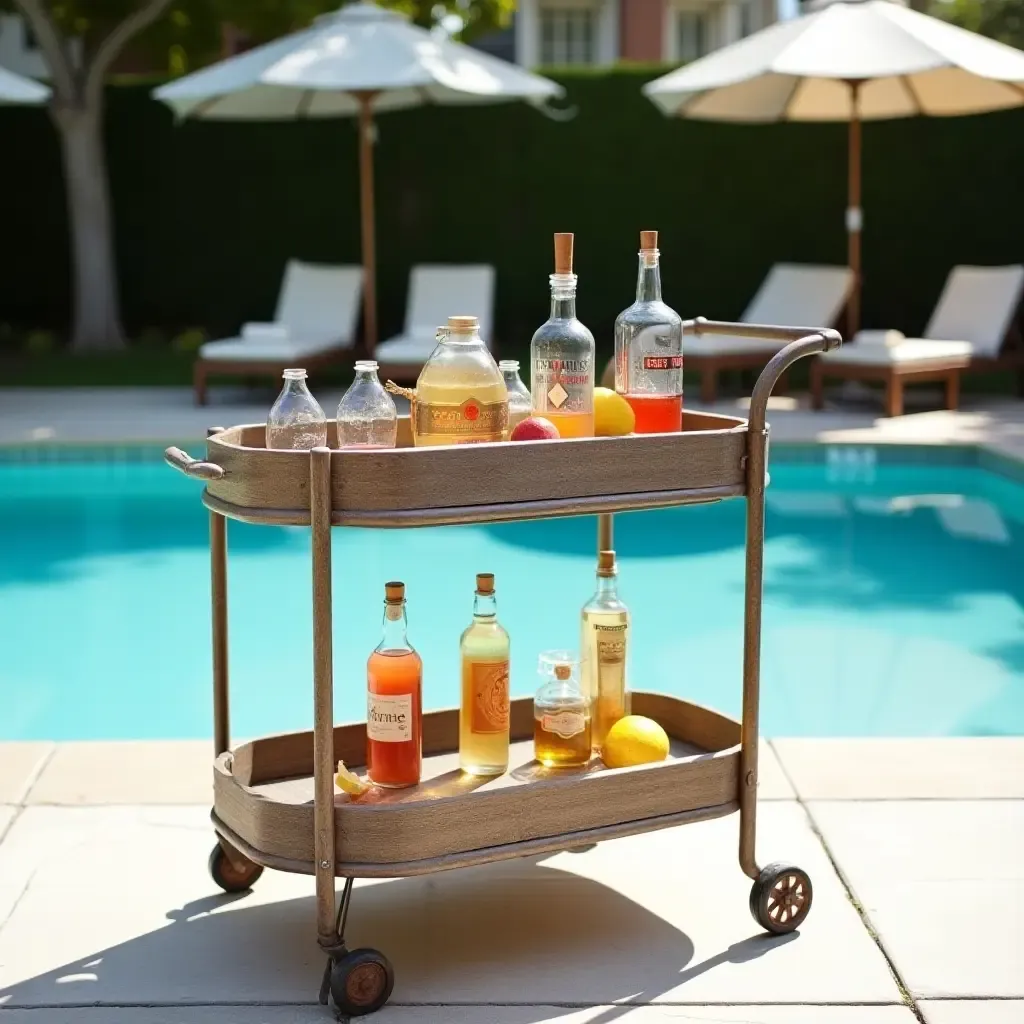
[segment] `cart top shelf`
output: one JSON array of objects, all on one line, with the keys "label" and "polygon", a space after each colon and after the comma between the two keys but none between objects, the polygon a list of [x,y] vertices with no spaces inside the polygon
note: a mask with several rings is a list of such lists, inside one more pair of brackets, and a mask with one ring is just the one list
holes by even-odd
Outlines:
[{"label": "cart top shelf", "polygon": [[[711,501],[746,494],[743,461],[746,449],[747,421],[715,414],[685,412],[681,433],[413,448],[408,418],[401,418],[396,449],[331,452],[331,507],[334,526],[403,527],[504,521],[655,508]],[[243,425],[216,432],[207,439],[207,461],[195,461],[176,449],[168,449],[167,460],[178,469],[207,483],[203,501],[209,508],[231,518],[262,524],[305,525],[310,523],[310,452],[266,449],[264,425]],[[331,422],[327,435],[333,438],[335,427]]]}]

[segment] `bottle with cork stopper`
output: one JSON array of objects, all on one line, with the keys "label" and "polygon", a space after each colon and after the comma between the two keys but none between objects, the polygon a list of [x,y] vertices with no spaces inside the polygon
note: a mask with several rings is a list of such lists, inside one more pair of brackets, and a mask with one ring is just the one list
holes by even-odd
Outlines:
[{"label": "bottle with cork stopper", "polygon": [[591,755],[591,720],[589,699],[581,690],[576,672],[578,660],[566,651],[551,651],[540,655],[538,672],[545,681],[536,693],[534,701],[534,743],[536,760],[546,767],[560,767],[581,766],[589,762]]},{"label": "bottle with cork stopper", "polygon": [[554,238],[555,272],[549,278],[551,290],[551,313],[549,319],[534,333],[531,344],[531,375],[530,386],[534,415],[545,417],[555,425],[561,437],[588,437],[594,435],[593,391],[594,387],[595,345],[593,335],[576,317],[576,296],[577,278],[573,271],[573,233],[555,233]]},{"label": "bottle with cork stopper", "polygon": [[681,431],[683,388],[682,322],[678,314],[662,301],[658,231],[640,231],[639,264],[635,302],[618,316],[615,323],[615,390],[622,395],[634,410],[636,434]]},{"label": "bottle with cork stopper", "polygon": [[415,445],[444,445],[508,440],[508,396],[504,377],[481,336],[479,320],[476,316],[459,315],[448,317],[447,324],[436,332],[437,345],[420,372],[417,382],[413,407],[413,435]]}]

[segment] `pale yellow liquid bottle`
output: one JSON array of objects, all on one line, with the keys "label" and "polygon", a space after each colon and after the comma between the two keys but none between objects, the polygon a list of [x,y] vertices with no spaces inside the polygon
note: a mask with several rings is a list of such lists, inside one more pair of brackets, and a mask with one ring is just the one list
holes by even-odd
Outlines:
[{"label": "pale yellow liquid bottle", "polygon": [[478,318],[466,316],[449,317],[447,327],[439,330],[437,346],[418,376],[414,412],[414,441],[416,445],[444,445],[508,440],[508,396],[504,377],[480,336]]},{"label": "pale yellow liquid bottle", "polygon": [[493,574],[478,574],[472,622],[462,635],[460,641],[462,683],[459,728],[459,752],[461,769],[470,774],[487,776],[503,774],[507,769],[509,760],[509,666],[510,642],[508,634],[497,621]]},{"label": "pale yellow liquid bottle", "polygon": [[630,619],[628,609],[618,598],[616,587],[617,572],[614,551],[600,551],[597,573],[597,591],[581,611],[581,689],[590,697],[592,722],[591,736],[593,749],[599,752],[609,729],[620,719],[628,714],[628,698],[626,684],[626,658],[628,650]]}]

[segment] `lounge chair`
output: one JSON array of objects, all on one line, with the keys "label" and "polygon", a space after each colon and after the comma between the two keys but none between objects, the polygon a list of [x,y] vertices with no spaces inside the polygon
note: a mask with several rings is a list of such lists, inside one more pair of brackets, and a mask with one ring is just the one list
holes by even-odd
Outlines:
[{"label": "lounge chair", "polygon": [[192,377],[197,405],[206,404],[207,379],[211,376],[280,375],[283,369],[298,365],[308,369],[332,363],[353,347],[357,324],[363,273],[361,267],[313,264],[290,260],[286,266],[274,320],[270,323],[245,323],[239,337],[209,342],[201,346]]},{"label": "lounge chair", "polygon": [[[836,323],[847,303],[854,279],[849,268],[824,265],[778,263],[773,266],[756,294],[741,317],[741,322],[830,328]],[[717,335],[697,336],[686,334],[683,340],[684,368],[701,374],[700,400],[709,404],[716,400],[719,371],[731,369],[761,369],[785,343]]]},{"label": "lounge chair", "polygon": [[945,385],[945,408],[955,410],[959,401],[960,379],[962,371],[1016,370],[1019,388],[1024,382],[1024,355],[1017,320],[1024,294],[1024,264],[999,267],[957,266],[951,271],[937,305],[922,338],[907,338],[897,331],[860,331],[851,343],[838,352],[815,360],[811,368],[812,404],[816,410],[824,406],[824,381],[826,377],[884,382],[885,388],[885,416],[897,416],[903,413],[903,388],[907,382],[942,381]]},{"label": "lounge chair", "polygon": [[492,333],[495,269],[489,265],[423,265],[413,266],[410,276],[409,294],[403,333],[378,344],[372,356],[380,363],[380,375],[382,379],[389,376],[399,381],[414,381],[424,363],[435,347],[437,328],[453,315],[475,315],[480,319],[481,337],[494,352]]}]

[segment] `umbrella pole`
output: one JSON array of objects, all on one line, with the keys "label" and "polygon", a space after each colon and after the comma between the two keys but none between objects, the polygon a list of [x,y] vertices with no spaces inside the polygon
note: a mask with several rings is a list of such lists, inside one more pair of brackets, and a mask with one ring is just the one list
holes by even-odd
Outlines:
[{"label": "umbrella pole", "polygon": [[364,344],[367,356],[372,356],[377,340],[376,272],[375,251],[373,140],[373,124],[372,103],[377,94],[373,91],[359,91],[354,94],[359,104],[359,146],[361,235],[364,293]]},{"label": "umbrella pole", "polygon": [[848,82],[851,92],[851,115],[849,123],[848,150],[848,206],[846,214],[846,224],[848,236],[848,265],[852,273],[853,281],[848,305],[847,328],[848,337],[852,337],[860,327],[861,289],[861,235],[862,221],[861,198],[861,124],[859,104],[861,81],[853,80]]}]

